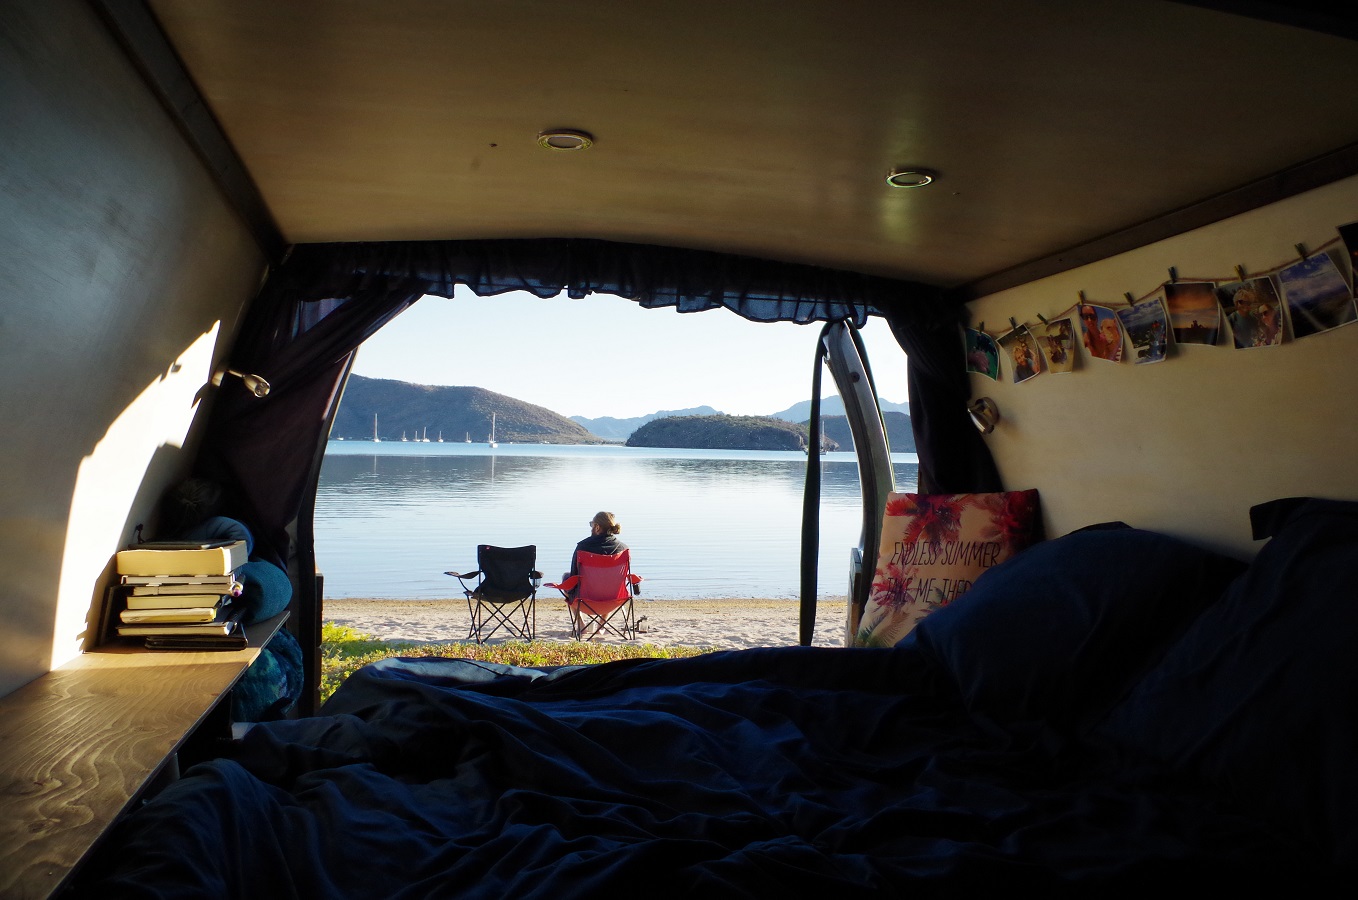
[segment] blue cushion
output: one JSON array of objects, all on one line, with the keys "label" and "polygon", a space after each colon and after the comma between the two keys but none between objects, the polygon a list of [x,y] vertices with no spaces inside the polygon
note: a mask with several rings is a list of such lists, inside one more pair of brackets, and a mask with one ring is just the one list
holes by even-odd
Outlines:
[{"label": "blue cushion", "polygon": [[241,521],[223,516],[215,516],[204,520],[177,538],[188,541],[242,540],[246,542],[247,556],[253,553],[253,537],[249,529]]},{"label": "blue cushion", "polygon": [[983,574],[963,597],[925,618],[901,644],[915,643],[950,674],[969,709],[1003,721],[1043,721],[1064,726],[1103,712],[1119,699],[1200,611],[1218,598],[1231,579],[1245,568],[1241,562],[1163,534],[1130,528],[1119,523],[1082,530],[1035,545]]},{"label": "blue cushion", "polygon": [[287,608],[292,596],[292,585],[286,573],[279,567],[266,561],[251,561],[236,569],[236,576],[242,587],[242,593],[237,602],[245,605],[248,610],[243,621],[248,624],[267,619],[282,612]]},{"label": "blue cushion", "polygon": [[1157,761],[1170,771],[1210,785],[1240,809],[1320,848],[1338,864],[1358,864],[1358,652],[1358,609],[1354,586],[1358,579],[1358,502],[1291,499],[1258,506],[1251,512],[1257,533],[1274,535],[1217,604],[1207,610],[1125,700],[1113,709],[1095,733],[1128,753]]}]

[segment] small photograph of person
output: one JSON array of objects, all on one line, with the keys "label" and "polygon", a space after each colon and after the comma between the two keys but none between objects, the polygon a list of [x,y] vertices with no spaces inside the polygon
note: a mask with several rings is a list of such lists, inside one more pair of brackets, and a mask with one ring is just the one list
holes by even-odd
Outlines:
[{"label": "small photograph of person", "polygon": [[1283,341],[1282,304],[1272,278],[1264,276],[1241,281],[1217,285],[1216,293],[1230,330],[1235,348],[1242,349],[1264,346],[1276,346]]},{"label": "small photograph of person", "polygon": [[1168,308],[1175,342],[1179,344],[1202,344],[1211,346],[1217,343],[1220,330],[1220,311],[1214,284],[1210,282],[1171,282],[1164,286],[1165,304]]},{"label": "small photograph of person", "polygon": [[1024,382],[1036,376],[1041,370],[1041,356],[1037,345],[1037,341],[1026,326],[1021,326],[1003,337],[999,342],[1006,356],[1012,363],[1012,381],[1016,384]]},{"label": "small photograph of person", "polygon": [[1077,315],[1079,319],[1083,344],[1090,357],[1117,362],[1122,360],[1122,337],[1116,313],[1112,309],[1098,305],[1083,303],[1077,307]]},{"label": "small photograph of person", "polygon": [[1301,338],[1337,327],[1355,321],[1358,317],[1353,295],[1346,280],[1333,260],[1325,253],[1316,253],[1279,271],[1278,278],[1287,306],[1294,338]]},{"label": "small photograph of person", "polygon": [[1045,362],[1046,371],[1053,373],[1068,373],[1073,371],[1075,355],[1074,348],[1074,325],[1070,317],[1049,322],[1039,326],[1030,326],[1030,330],[1035,334]]},{"label": "small photograph of person", "polygon": [[1000,371],[999,352],[996,342],[988,333],[974,329],[966,329],[966,355],[968,372],[984,375],[994,380],[998,380]]},{"label": "small photograph of person", "polygon": [[1163,361],[1167,355],[1169,320],[1161,297],[1156,296],[1118,311],[1118,316],[1131,343],[1133,363],[1139,365]]}]

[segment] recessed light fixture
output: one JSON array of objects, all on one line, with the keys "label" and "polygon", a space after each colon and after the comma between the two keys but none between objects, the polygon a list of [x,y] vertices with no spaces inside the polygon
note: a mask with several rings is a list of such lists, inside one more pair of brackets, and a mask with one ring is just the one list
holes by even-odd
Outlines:
[{"label": "recessed light fixture", "polygon": [[893,187],[902,188],[916,188],[925,186],[931,183],[936,177],[934,172],[923,169],[892,169],[886,178],[887,184]]},{"label": "recessed light fixture", "polygon": [[588,132],[570,129],[556,129],[541,132],[538,136],[538,144],[545,149],[561,151],[584,150],[592,146],[594,139]]}]

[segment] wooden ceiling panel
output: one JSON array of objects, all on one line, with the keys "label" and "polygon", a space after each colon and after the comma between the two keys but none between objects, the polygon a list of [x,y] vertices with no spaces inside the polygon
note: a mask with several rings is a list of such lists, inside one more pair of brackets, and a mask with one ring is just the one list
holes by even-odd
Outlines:
[{"label": "wooden ceiling panel", "polygon": [[[1111,0],[1102,3],[994,0],[741,0],[734,2],[535,0],[148,0],[153,11],[289,241],[579,236],[719,250],[958,285],[1096,239],[1358,141],[1358,45],[1340,37],[1161,0]],[[550,152],[536,146],[538,131],[556,127],[584,128],[597,138],[588,152]],[[937,183],[916,191],[888,188],[884,176],[898,164],[937,170]]]}]

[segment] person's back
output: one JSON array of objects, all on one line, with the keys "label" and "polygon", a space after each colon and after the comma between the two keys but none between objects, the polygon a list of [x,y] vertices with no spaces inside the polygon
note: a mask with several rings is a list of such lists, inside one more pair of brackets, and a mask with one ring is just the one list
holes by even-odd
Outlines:
[{"label": "person's back", "polygon": [[578,542],[571,557],[568,576],[578,574],[578,566],[575,553],[582,551],[607,555],[612,555],[630,548],[617,537],[622,528],[612,513],[600,511],[590,521],[591,532],[589,536]]}]

